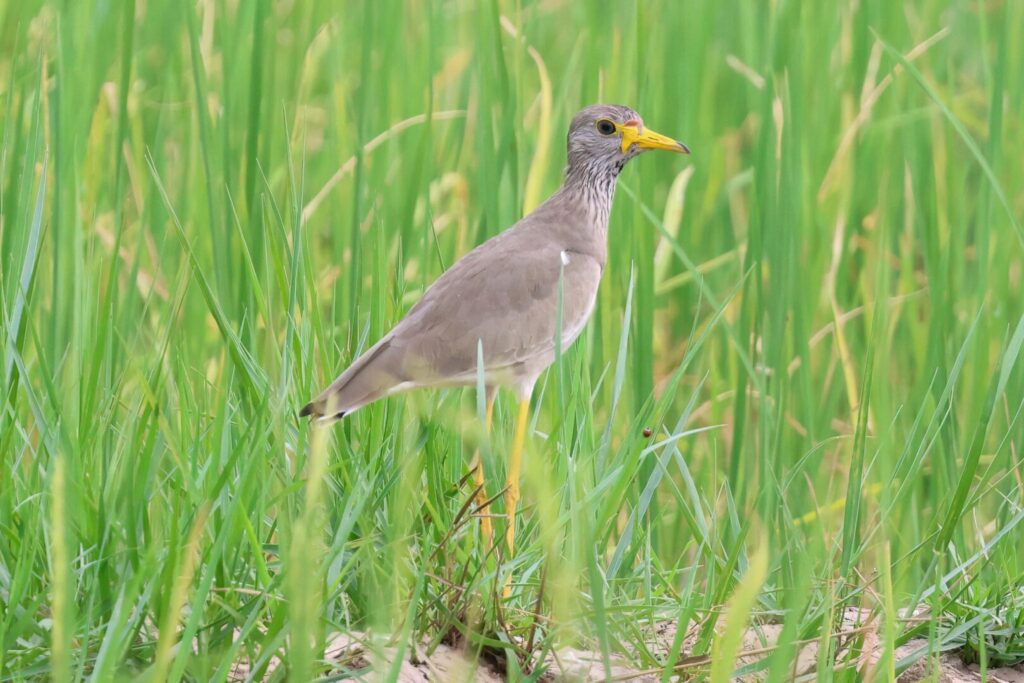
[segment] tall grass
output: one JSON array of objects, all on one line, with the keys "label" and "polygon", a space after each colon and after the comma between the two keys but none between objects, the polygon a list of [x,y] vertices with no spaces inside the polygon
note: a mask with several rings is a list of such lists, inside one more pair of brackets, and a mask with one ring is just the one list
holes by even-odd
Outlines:
[{"label": "tall grass", "polygon": [[[572,646],[596,651],[606,673],[618,657],[668,679],[676,666],[722,681],[736,665],[775,681],[791,678],[799,642],[817,639],[821,679],[858,680],[864,633],[839,640],[847,607],[871,613],[885,652],[874,674],[882,679],[947,649],[992,666],[1022,660],[1024,324],[1024,5],[1013,2],[698,3],[406,2],[61,2],[0,0],[0,353],[3,359],[0,460],[0,679],[222,679],[240,672],[301,680],[369,666],[387,677],[443,640],[464,642],[470,659],[504,660],[512,677],[541,673],[552,650]],[[397,321],[428,285],[467,249],[507,227],[560,183],[565,127],[579,106],[597,101],[628,102],[655,128],[691,144],[693,157],[645,155],[623,174],[612,218],[610,254],[593,322],[537,387],[524,470],[524,502],[516,557],[489,551],[474,519],[468,462],[483,451],[489,495],[500,493],[515,404],[502,395],[489,438],[473,391],[420,392],[373,404],[328,433],[296,420],[296,409]],[[745,624],[781,623],[778,648],[737,661]],[[324,645],[340,632],[387,656],[325,662]],[[679,624],[666,649],[651,638],[653,624]],[[929,646],[910,655],[895,648],[920,636]],[[499,600],[509,572],[514,596]]]}]

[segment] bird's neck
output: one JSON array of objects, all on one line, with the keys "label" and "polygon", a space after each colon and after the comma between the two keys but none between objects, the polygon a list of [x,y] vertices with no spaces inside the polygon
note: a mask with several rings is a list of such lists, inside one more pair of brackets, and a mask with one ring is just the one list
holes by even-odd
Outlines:
[{"label": "bird's neck", "polygon": [[583,164],[577,166],[573,165],[568,166],[562,191],[583,206],[602,233],[606,232],[618,175],[621,167],[608,167]]}]

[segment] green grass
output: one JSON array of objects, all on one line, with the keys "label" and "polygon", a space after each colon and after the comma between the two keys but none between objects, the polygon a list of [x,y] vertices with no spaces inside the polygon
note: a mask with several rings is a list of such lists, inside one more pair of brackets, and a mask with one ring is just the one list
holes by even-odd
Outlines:
[{"label": "green grass", "polygon": [[[895,2],[374,2],[0,0],[0,680],[224,680],[235,662],[248,660],[256,675],[303,680],[345,672],[322,655],[332,633],[357,633],[406,657],[458,635],[472,657],[505,658],[512,678],[538,676],[552,648],[581,647],[668,678],[674,667],[714,681],[728,679],[747,623],[782,625],[778,647],[735,664],[772,681],[790,680],[799,641],[819,640],[819,680],[858,681],[863,633],[842,649],[835,635],[849,606],[872,613],[883,655],[874,675],[882,681],[913,663],[894,649],[915,637],[928,641],[911,659],[952,651],[987,668],[1024,661],[1024,358],[1024,3]],[[579,341],[539,382],[531,420],[517,556],[488,554],[471,511],[468,461],[482,447],[492,496],[500,492],[516,404],[502,395],[488,444],[474,391],[408,393],[366,408],[328,432],[295,419],[296,410],[403,314],[432,280],[469,248],[506,227],[560,183],[565,127],[578,107],[598,100],[631,104],[653,128],[688,142],[693,157],[647,154],[624,172],[612,216],[610,255],[594,318]],[[669,650],[654,645],[647,627],[668,620],[681,624]],[[515,577],[512,600],[497,600],[507,573]],[[398,666],[377,658],[378,674],[394,676]]]}]

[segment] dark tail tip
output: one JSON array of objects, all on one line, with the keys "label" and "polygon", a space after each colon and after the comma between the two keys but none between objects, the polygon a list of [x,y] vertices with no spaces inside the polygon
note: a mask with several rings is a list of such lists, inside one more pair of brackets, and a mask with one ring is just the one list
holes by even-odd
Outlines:
[{"label": "dark tail tip", "polygon": [[[307,417],[320,418],[325,418],[324,405],[322,401],[314,401],[307,404],[299,411],[298,416],[301,418]],[[340,411],[331,416],[332,421],[340,420],[346,415],[346,411]]]}]

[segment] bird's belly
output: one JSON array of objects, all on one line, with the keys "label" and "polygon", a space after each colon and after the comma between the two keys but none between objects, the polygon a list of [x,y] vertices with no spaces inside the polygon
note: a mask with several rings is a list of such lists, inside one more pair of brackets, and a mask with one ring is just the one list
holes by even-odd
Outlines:
[{"label": "bird's belly", "polygon": [[572,320],[564,322],[561,337],[561,349],[563,353],[580,335],[591,317],[596,300],[596,291],[595,294],[579,315]]},{"label": "bird's belly", "polygon": [[563,316],[561,326],[561,348],[563,352],[579,337],[591,317],[595,304],[603,268],[600,263],[587,255],[570,251],[561,251],[564,285],[563,296]]}]

